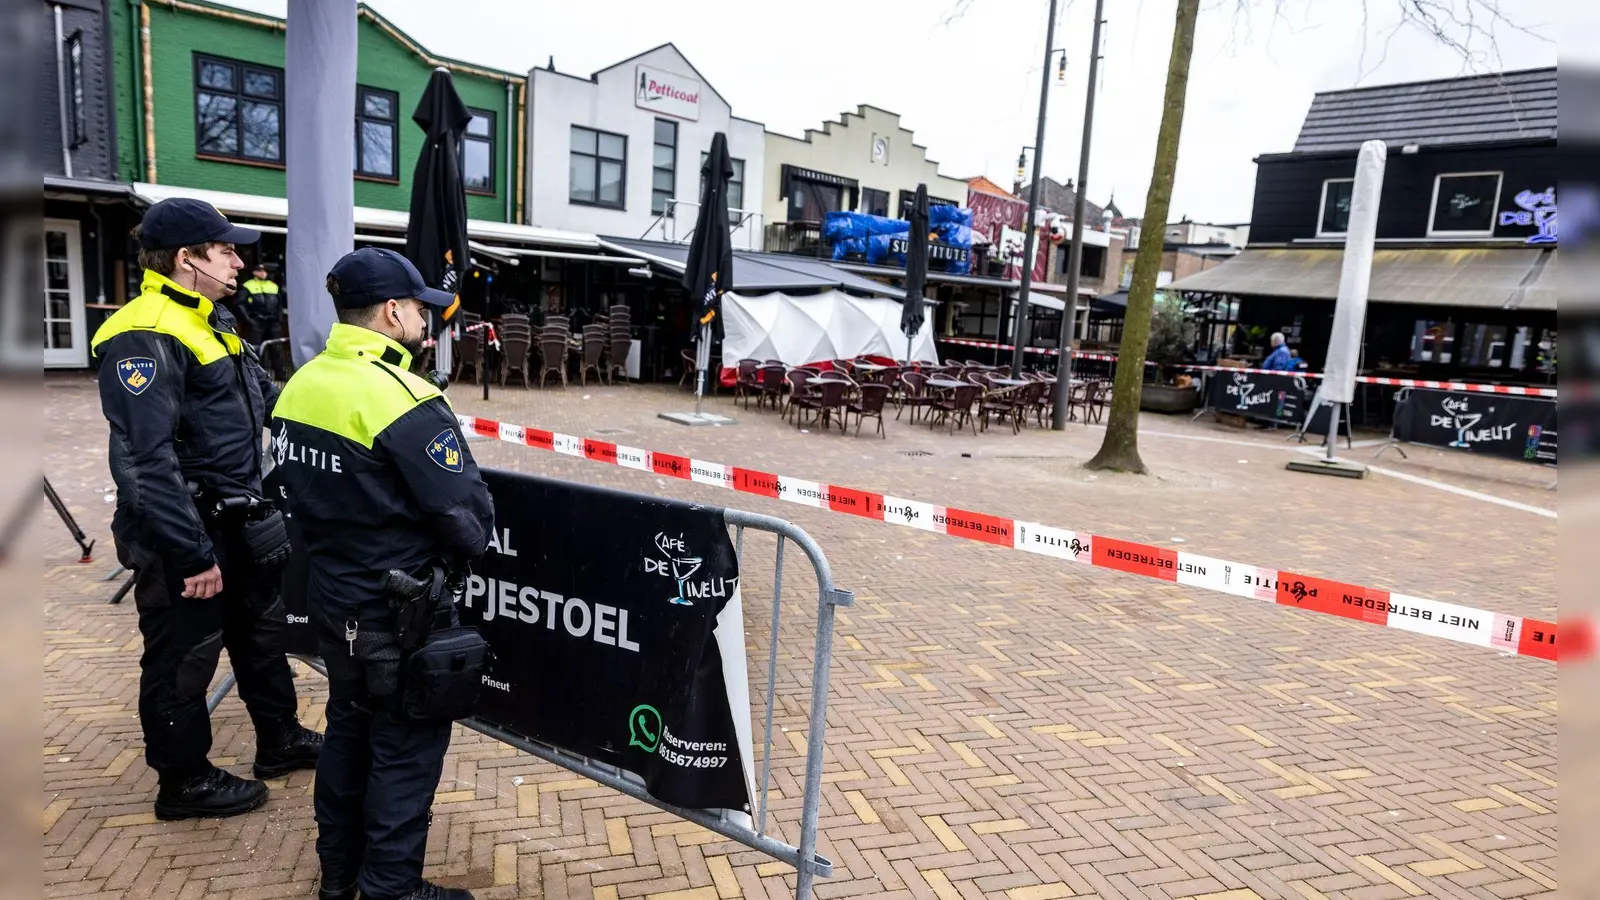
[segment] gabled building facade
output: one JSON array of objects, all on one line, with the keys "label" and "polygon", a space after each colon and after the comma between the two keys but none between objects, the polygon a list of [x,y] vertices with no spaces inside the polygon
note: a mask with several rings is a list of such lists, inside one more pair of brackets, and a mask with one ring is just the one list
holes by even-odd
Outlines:
[{"label": "gabled building facade", "polygon": [[820,226],[828,212],[841,211],[902,218],[919,183],[926,183],[931,204],[964,205],[969,187],[964,180],[940,175],[937,162],[928,158],[926,147],[916,143],[912,132],[901,125],[899,114],[862,104],[855,111],[842,113],[837,121],[824,122],[821,129],[807,129],[802,139],[767,131],[764,178],[768,188],[764,208],[767,249],[782,252],[809,252],[817,243]]},{"label": "gabled building facade", "polygon": [[538,225],[637,239],[687,240],[695,225],[701,189],[700,167],[716,132],[726,134],[734,169],[729,199],[735,247],[760,250],[765,142],[762,124],[734,116],[729,104],[673,44],[668,43],[624,60],[584,78],[557,72],[553,66],[531,70],[527,128],[528,216]]},{"label": "gabled building facade", "polygon": [[1540,361],[1556,337],[1555,257],[1557,156],[1556,69],[1550,68],[1328,92],[1316,95],[1292,151],[1260,155],[1248,245],[1237,257],[1204,272],[1174,281],[1172,288],[1237,309],[1238,329],[1221,353],[1257,358],[1265,341],[1238,335],[1280,331],[1315,370],[1321,367],[1329,340],[1358,149],[1367,140],[1383,140],[1388,150],[1380,203],[1364,347],[1365,366],[1388,374],[1504,380],[1543,384],[1554,378],[1554,368]]}]

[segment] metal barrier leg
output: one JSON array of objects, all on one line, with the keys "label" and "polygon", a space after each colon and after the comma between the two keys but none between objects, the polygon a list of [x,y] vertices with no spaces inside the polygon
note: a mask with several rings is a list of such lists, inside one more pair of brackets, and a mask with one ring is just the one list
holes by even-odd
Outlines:
[{"label": "metal barrier leg", "polygon": [[777,541],[769,647],[767,707],[765,717],[761,789],[757,830],[757,834],[766,834],[766,829],[771,763],[773,717],[775,704],[776,660],[779,638],[783,564],[784,536],[779,533]]},{"label": "metal barrier leg", "polygon": [[208,713],[214,713],[222,701],[234,689],[236,682],[236,676],[230,671],[223,678],[216,688],[207,698],[207,707]]}]

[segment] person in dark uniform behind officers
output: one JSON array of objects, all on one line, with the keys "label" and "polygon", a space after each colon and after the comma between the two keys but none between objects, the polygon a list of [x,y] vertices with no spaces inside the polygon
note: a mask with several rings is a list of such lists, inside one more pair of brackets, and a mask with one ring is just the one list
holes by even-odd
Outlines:
[{"label": "person in dark uniform behind officers", "polygon": [[211,205],[183,197],[155,203],[144,215],[139,231],[142,293],[109,317],[93,337],[102,409],[110,427],[109,462],[118,493],[112,528],[121,562],[136,572],[134,595],[143,639],[139,707],[148,763],[160,778],[154,813],[163,820],[240,814],[263,804],[268,787],[217,768],[207,759],[212,739],[205,693],[225,647],[258,739],[253,773],[263,781],[315,765],[322,736],[301,727],[282,637],[285,620],[276,578],[289,547],[281,518],[261,498],[263,433],[277,393],[216,303],[234,292],[240,261],[234,245],[255,242],[257,232],[234,226]]},{"label": "person in dark uniform behind officers", "polygon": [[252,270],[252,277],[241,285],[238,307],[250,326],[257,344],[282,337],[281,323],[283,308],[283,295],[278,284],[271,280],[265,264],[257,263]]},{"label": "person in dark uniform behind officers", "polygon": [[326,280],[339,320],[331,329],[324,351],[291,376],[275,409],[273,475],[309,564],[308,609],[328,671],[327,742],[318,767],[314,800],[324,900],[383,900],[471,900],[467,891],[441,888],[422,879],[429,813],[451,734],[451,721],[417,721],[399,707],[401,655],[384,579],[391,568],[419,576],[434,566],[456,569],[486,552],[493,525],[493,505],[450,407],[439,388],[408,370],[427,333],[427,307],[447,308],[453,295],[426,287],[412,263],[391,250],[365,247],[339,259]]}]

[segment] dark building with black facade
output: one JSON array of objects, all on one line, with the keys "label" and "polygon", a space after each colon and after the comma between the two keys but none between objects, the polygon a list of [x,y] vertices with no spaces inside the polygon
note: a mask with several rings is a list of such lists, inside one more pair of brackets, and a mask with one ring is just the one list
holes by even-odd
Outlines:
[{"label": "dark building with black facade", "polygon": [[43,332],[45,368],[78,368],[88,365],[88,339],[105,312],[96,308],[124,301],[129,231],[137,221],[128,185],[116,181],[115,157],[116,135],[106,0],[54,0],[41,4],[42,26],[31,32],[45,39],[41,111],[44,214],[41,251],[44,264]]},{"label": "dark building with black facade", "polygon": [[1556,293],[1553,281],[1556,250],[1557,80],[1555,67],[1338,91],[1316,94],[1292,152],[1260,155],[1248,247],[1233,260],[1171,284],[1193,303],[1222,313],[1232,327],[1210,329],[1209,355],[1261,361],[1269,332],[1280,330],[1313,371],[1320,371],[1328,344],[1340,274],[1357,151],[1366,140],[1383,140],[1387,148],[1363,350],[1363,372],[1385,376],[1544,385],[1555,381]]}]

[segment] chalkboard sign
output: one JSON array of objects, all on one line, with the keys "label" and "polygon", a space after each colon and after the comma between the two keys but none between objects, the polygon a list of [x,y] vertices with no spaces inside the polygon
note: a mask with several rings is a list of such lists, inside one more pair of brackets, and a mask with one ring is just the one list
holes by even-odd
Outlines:
[{"label": "chalkboard sign", "polygon": [[1400,440],[1553,465],[1557,462],[1557,428],[1555,401],[1523,396],[1412,389],[1395,411],[1394,436]]},{"label": "chalkboard sign", "polygon": [[[1316,380],[1297,373],[1226,372],[1214,372],[1209,382],[1208,405],[1216,411],[1298,428],[1304,422],[1316,391]],[[1318,409],[1306,432],[1327,435],[1331,409],[1325,405]]]}]

